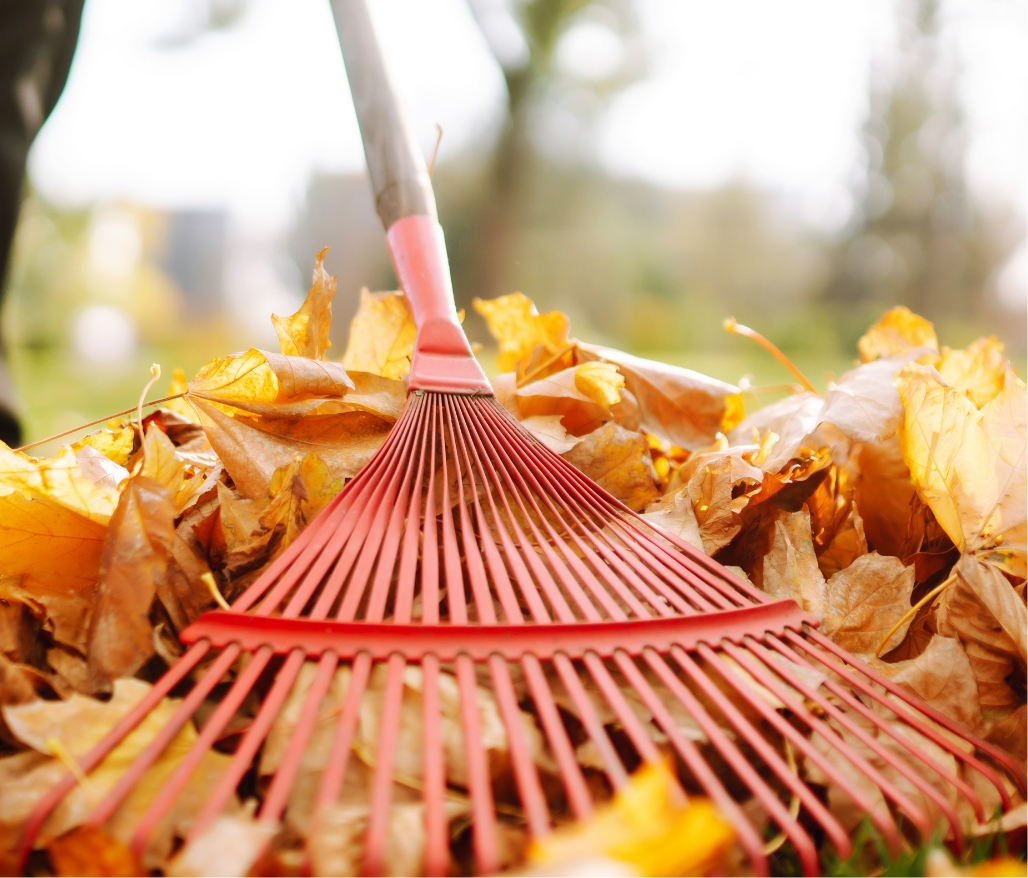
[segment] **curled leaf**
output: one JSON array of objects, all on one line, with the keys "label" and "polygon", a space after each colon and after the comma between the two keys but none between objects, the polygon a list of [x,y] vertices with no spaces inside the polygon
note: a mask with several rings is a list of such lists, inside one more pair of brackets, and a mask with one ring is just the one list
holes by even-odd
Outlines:
[{"label": "curled leaf", "polygon": [[520,292],[488,300],[474,299],[473,307],[485,319],[490,332],[499,343],[497,365],[501,372],[514,371],[519,361],[530,357],[538,345],[552,355],[567,345],[569,324],[567,316],[557,311],[540,314],[532,301]]},{"label": "curled leaf", "polygon": [[347,370],[364,372],[392,379],[400,378],[409,372],[416,330],[405,296],[402,292],[387,292],[371,293],[362,288],[359,309],[351,323],[349,342],[341,362]]},{"label": "curled leaf", "polygon": [[279,339],[281,353],[285,355],[321,360],[330,346],[329,333],[331,322],[331,305],[336,292],[336,278],[328,274],[323,265],[325,255],[329,248],[325,247],[316,255],[312,284],[300,309],[290,317],[283,318],[273,314],[271,319]]},{"label": "curled leaf", "polygon": [[898,306],[886,312],[858,341],[858,346],[861,362],[867,363],[880,357],[891,357],[911,349],[926,346],[938,351],[938,344],[933,325],[904,306]]}]

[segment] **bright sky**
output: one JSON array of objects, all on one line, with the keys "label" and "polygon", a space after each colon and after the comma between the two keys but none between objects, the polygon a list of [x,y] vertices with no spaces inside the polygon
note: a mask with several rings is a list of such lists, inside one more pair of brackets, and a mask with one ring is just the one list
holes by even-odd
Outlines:
[{"label": "bright sky", "polygon": [[[87,0],[82,34],[68,88],[31,152],[30,178],[46,198],[69,205],[123,197],[161,207],[225,206],[243,223],[269,232],[286,226],[314,169],[357,171],[364,162],[327,0],[253,0],[238,24],[172,47],[169,39],[187,28],[199,0]],[[596,139],[601,160],[613,171],[675,186],[712,187],[738,176],[749,179],[789,199],[810,222],[832,226],[846,218],[849,186],[862,163],[858,135],[867,111],[867,85],[873,64],[889,64],[896,43],[890,0],[720,0],[642,0],[643,23],[652,51],[650,76],[618,96]],[[444,127],[443,156],[489,138],[503,112],[502,79],[463,0],[372,0],[373,12],[402,97],[427,154],[438,122]],[[961,93],[971,136],[967,168],[974,187],[1023,211],[1028,200],[1028,7],[1017,0],[945,0],[945,35],[963,69]]]}]

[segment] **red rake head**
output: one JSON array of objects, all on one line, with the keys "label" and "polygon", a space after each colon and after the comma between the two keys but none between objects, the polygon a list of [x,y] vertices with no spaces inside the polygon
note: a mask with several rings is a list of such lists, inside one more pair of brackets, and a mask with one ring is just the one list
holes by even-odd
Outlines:
[{"label": "red rake head", "polygon": [[[206,614],[182,635],[191,648],[81,764],[88,773],[169,694],[186,691],[173,716],[93,809],[88,822],[125,836],[145,867],[154,862],[179,802],[213,746],[226,753],[219,779],[185,834],[195,840],[243,795],[258,799],[257,821],[280,838],[309,839],[308,854],[316,871],[339,869],[323,827],[345,819],[362,827],[361,866],[368,875],[403,868],[396,859],[399,810],[413,809],[424,843],[410,868],[443,875],[453,868],[449,828],[455,812],[470,818],[472,859],[460,866],[490,873],[505,864],[500,852],[512,835],[544,837],[558,821],[590,816],[599,798],[622,786],[639,762],[672,759],[686,795],[706,795],[730,818],[755,871],[767,871],[766,851],[787,839],[807,874],[818,871],[818,849],[828,843],[844,858],[852,850],[846,814],[866,814],[894,851],[909,831],[927,839],[941,823],[957,845],[968,828],[1009,807],[1014,790],[1002,768],[1025,790],[1016,763],[817,634],[793,601],[773,601],[692,547],[649,526],[523,430],[494,399],[414,391],[402,417],[377,455],[229,611]],[[194,744],[130,822],[118,811],[194,714],[204,718]],[[77,783],[70,775],[32,812],[23,840],[26,853],[51,810]]]}]

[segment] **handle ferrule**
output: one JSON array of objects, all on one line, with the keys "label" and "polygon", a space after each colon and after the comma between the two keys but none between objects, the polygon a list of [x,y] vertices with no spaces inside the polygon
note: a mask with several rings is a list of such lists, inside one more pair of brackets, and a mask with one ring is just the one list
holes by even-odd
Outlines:
[{"label": "handle ferrule", "polygon": [[409,378],[409,389],[468,394],[493,394],[489,382],[473,354],[466,336],[460,324],[454,302],[442,228],[434,218],[412,214],[393,223],[387,233],[387,243],[397,277],[410,305],[417,330]]}]

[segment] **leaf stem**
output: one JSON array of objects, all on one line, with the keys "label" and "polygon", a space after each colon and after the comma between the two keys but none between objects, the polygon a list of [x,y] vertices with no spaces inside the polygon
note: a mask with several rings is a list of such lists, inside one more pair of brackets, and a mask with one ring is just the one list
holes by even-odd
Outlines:
[{"label": "leaf stem", "polygon": [[908,620],[912,617],[924,606],[937,596],[956,580],[957,575],[954,571],[949,577],[924,596],[901,617],[881,640],[876,649],[876,656],[881,657],[886,644],[895,632]]},{"label": "leaf stem", "polygon": [[727,332],[745,337],[757,343],[767,351],[798,379],[801,385],[810,392],[817,394],[816,389],[798,368],[789,360],[781,350],[761,334],[749,327],[738,323],[735,318],[729,317],[724,320],[723,327]]},{"label": "leaf stem", "polygon": [[140,396],[137,408],[137,425],[139,432],[144,467],[146,467],[148,454],[145,442],[142,411],[145,399],[147,394],[153,385],[161,377],[161,368],[159,364],[155,363],[150,366],[151,378],[144,387]]},{"label": "leaf stem", "polygon": [[[138,412],[138,405],[122,411],[103,416],[95,420],[21,446],[11,450],[22,451],[77,432],[92,426],[103,423],[114,418]],[[187,396],[189,391],[186,391],[143,403],[143,407],[150,407]]]}]

